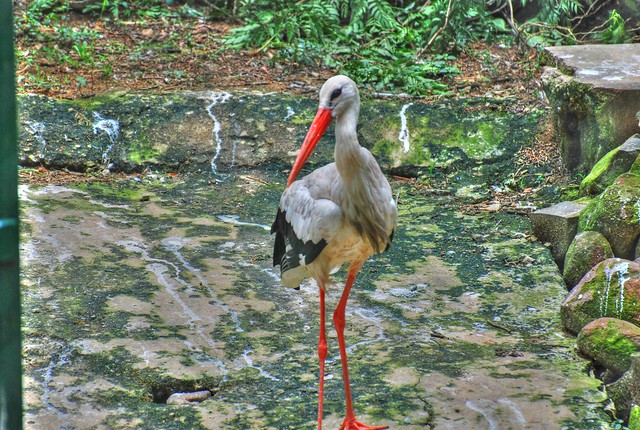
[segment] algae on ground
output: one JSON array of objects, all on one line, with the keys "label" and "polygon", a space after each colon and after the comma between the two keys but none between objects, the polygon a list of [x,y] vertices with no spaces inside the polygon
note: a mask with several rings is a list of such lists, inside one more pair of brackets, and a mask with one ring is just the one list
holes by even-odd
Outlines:
[{"label": "algae on ground", "polygon": [[[120,429],[125,422],[159,423],[175,418],[163,428],[189,424],[190,428],[266,428],[314,426],[317,383],[317,290],[309,283],[297,291],[281,288],[270,266],[271,238],[267,231],[281,187],[264,173],[253,171],[212,185],[206,176],[185,181],[168,175],[165,181],[149,180],[25,190],[24,219],[31,227],[23,231],[25,248],[26,309],[39,309],[25,315],[25,347],[34,353],[25,367],[28,394],[27,417],[35,423],[53,419],[60,423],[101,422]],[[347,331],[356,409],[371,422],[409,429],[438,424],[450,414],[472,423],[479,414],[461,404],[455,413],[434,389],[452,384],[462,390],[464,378],[481,373],[481,383],[504,388],[504,381],[518,381],[518,390],[500,392],[517,404],[526,418],[540,407],[552,408],[562,422],[572,415],[600,420],[598,409],[537,383],[541,374],[555,375],[556,381],[580,376],[583,368],[560,331],[556,312],[565,287],[545,247],[522,239],[529,223],[522,216],[504,214],[466,215],[446,197],[417,193],[409,185],[393,184],[403,190],[400,222],[391,250],[366,264],[349,301]],[[171,391],[209,389],[215,394],[210,400],[178,411],[160,403]],[[339,420],[344,411],[340,377],[326,379],[326,426]],[[340,363],[334,338],[331,334],[327,375],[340,375]],[[399,367],[416,369],[418,381],[391,378]],[[87,382],[94,376],[104,382],[105,390],[96,391]],[[341,290],[335,287],[328,294],[329,307],[336,304]],[[29,246],[37,236],[52,238],[36,249]],[[98,408],[102,414],[86,418],[87,410]],[[65,390],[54,394],[51,384],[63,384]],[[65,407],[65,415],[59,416],[52,409]],[[74,390],[74,403],[65,403],[70,392]],[[62,256],[65,260],[53,266],[49,262]],[[57,267],[52,273],[44,271],[42,266]],[[521,394],[523,389],[531,393],[525,400]]]}]

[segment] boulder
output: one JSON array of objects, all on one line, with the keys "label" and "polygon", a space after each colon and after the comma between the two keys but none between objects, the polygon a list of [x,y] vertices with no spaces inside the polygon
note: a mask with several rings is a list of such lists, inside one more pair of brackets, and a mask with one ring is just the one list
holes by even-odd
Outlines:
[{"label": "boulder", "polygon": [[580,215],[578,232],[593,230],[602,233],[610,244],[615,256],[628,259],[634,259],[636,246],[640,232],[640,176],[627,173],[622,175],[600,195],[591,201]]},{"label": "boulder", "polygon": [[567,252],[564,262],[563,277],[569,289],[573,288],[587,272],[597,264],[609,258],[615,257],[610,245],[606,239],[601,233],[594,231],[585,231],[576,235]]},{"label": "boulder", "polygon": [[628,172],[640,154],[640,135],[636,134],[630,138],[623,144],[609,152],[596,163],[589,174],[582,181],[580,185],[580,190],[581,194],[595,195],[600,193],[613,183],[615,179],[624,173]]},{"label": "boulder", "polygon": [[[616,409],[616,416],[624,420],[629,420],[632,409],[634,405],[640,404],[640,352],[633,353],[630,358],[631,364],[630,369],[617,381],[606,386],[610,399],[615,403]],[[638,424],[638,418],[636,415],[634,425]],[[635,428],[630,425],[630,429]]]},{"label": "boulder", "polygon": [[558,266],[562,267],[566,253],[577,231],[579,216],[586,206],[575,202],[568,201],[556,204],[550,207],[538,210],[530,214],[530,219],[534,235],[543,243],[548,243],[554,259]]},{"label": "boulder", "polygon": [[614,318],[605,317],[594,320],[583,327],[577,336],[577,348],[584,355],[600,365],[620,376],[630,368],[630,358],[633,353],[640,351],[640,328],[632,323]]},{"label": "boulder", "polygon": [[561,305],[561,317],[564,328],[575,335],[586,325],[592,321],[602,317],[615,317],[636,324],[640,324],[640,264],[618,258],[611,258],[600,263],[590,270],[571,291]]}]

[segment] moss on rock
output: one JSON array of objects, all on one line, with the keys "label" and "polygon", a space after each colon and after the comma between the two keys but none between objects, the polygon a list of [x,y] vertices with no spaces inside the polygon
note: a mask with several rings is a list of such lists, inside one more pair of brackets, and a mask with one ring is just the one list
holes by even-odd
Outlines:
[{"label": "moss on rock", "polygon": [[[580,192],[587,194],[597,194],[604,190],[600,187],[599,180],[602,180],[603,175],[608,172],[610,168],[615,155],[618,151],[618,148],[614,148],[597,162],[586,177],[580,182]],[[622,173],[618,171],[618,175]]]},{"label": "moss on rock", "polygon": [[[620,419],[627,420],[630,416],[634,405],[640,404],[640,352],[636,352],[631,355],[630,360],[631,364],[629,370],[620,378],[616,381],[607,385],[607,392],[610,398],[615,404],[616,414]],[[631,422],[629,428],[632,429]]]},{"label": "moss on rock", "polygon": [[594,230],[602,233],[610,244],[615,256],[628,259],[634,259],[635,248],[640,232],[640,176],[627,173],[622,175],[598,197],[593,199],[580,215],[578,227],[578,232]]},{"label": "moss on rock", "polygon": [[597,319],[584,326],[578,335],[577,340],[577,347],[580,352],[593,360],[597,363],[619,375],[627,371],[630,366],[630,360],[631,354],[640,350],[640,327],[626,321],[607,317]]},{"label": "moss on rock", "polygon": [[634,162],[629,170],[628,174],[629,173],[639,175],[640,175],[640,155],[639,155]]},{"label": "moss on rock", "polygon": [[632,166],[640,150],[640,139],[638,135],[634,135],[623,144],[611,150],[596,163],[589,174],[582,181],[580,185],[580,192],[583,194],[589,194],[594,195],[603,191],[614,182],[614,180],[622,174],[627,172]]},{"label": "moss on rock", "polygon": [[633,405],[631,408],[629,419],[629,430],[640,430],[640,405]]},{"label": "moss on rock", "polygon": [[562,304],[561,309],[561,317],[565,329],[572,333],[577,333],[588,323],[601,317],[613,317],[637,324],[640,323],[640,265],[634,262],[617,258],[611,258],[600,263],[591,270],[571,291]]},{"label": "moss on rock", "polygon": [[589,270],[602,261],[614,257],[614,255],[610,245],[606,239],[601,233],[594,231],[586,231],[578,234],[571,243],[565,256],[563,272],[563,277],[569,289],[572,289]]}]

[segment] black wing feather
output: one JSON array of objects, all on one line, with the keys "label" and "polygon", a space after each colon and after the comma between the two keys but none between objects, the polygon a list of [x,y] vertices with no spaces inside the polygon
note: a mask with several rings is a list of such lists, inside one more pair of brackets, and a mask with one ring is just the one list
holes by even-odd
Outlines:
[{"label": "black wing feather", "polygon": [[273,265],[274,267],[281,264],[282,259],[286,251],[286,245],[285,238],[288,234],[287,230],[291,228],[290,224],[286,221],[286,217],[284,212],[279,209],[277,215],[271,227],[271,234],[276,233],[273,254]]},{"label": "black wing feather", "polygon": [[[317,244],[310,240],[305,242],[298,238],[292,226],[286,219],[286,212],[279,208],[276,218],[271,228],[271,234],[276,233],[273,255],[273,266],[280,265],[282,273],[300,266],[301,256],[304,256],[304,264],[310,264],[318,257],[327,244],[326,240],[322,239]],[[287,246],[291,247],[287,252]]]}]

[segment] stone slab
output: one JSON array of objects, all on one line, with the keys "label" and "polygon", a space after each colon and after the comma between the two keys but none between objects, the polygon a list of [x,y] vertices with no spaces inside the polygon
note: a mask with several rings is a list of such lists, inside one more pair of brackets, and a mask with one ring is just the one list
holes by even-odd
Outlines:
[{"label": "stone slab", "polygon": [[[291,163],[302,142],[317,108],[317,97],[296,97],[283,93],[217,92],[216,91],[156,94],[115,93],[88,100],[70,101],[31,95],[18,96],[20,141],[19,160],[20,165],[79,171],[141,172],[146,170],[180,172],[211,171],[215,173],[272,162]],[[363,101],[358,131],[360,143],[372,151],[384,170],[404,176],[412,176],[429,169],[452,169],[464,171],[479,164],[490,165],[507,160],[519,147],[535,138],[539,113],[532,112],[525,115],[513,113],[505,102],[477,98],[437,103],[409,103],[405,101],[369,99]],[[314,151],[313,161],[319,165],[333,161],[333,133],[329,131]]]},{"label": "stone slab", "polygon": [[538,210],[530,214],[530,218],[534,235],[543,243],[550,243],[549,247],[556,263],[561,267],[563,266],[564,258],[571,243],[577,232],[579,216],[582,211],[586,206],[572,201],[561,202],[550,207]]},{"label": "stone slab", "polygon": [[556,62],[556,67],[560,67],[566,73],[572,74],[576,80],[582,83],[592,85],[596,88],[623,90],[640,90],[640,44],[622,44],[618,45],[592,45],[570,46],[558,46],[545,48],[554,58]]}]

